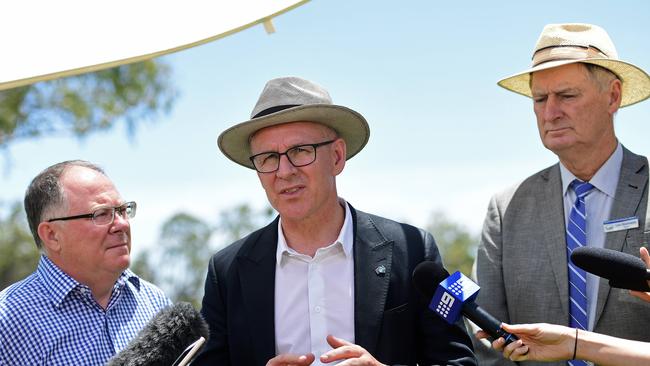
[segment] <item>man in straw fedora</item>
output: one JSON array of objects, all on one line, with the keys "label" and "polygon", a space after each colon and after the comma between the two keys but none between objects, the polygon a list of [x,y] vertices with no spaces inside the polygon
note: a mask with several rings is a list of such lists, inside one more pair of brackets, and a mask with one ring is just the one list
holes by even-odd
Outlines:
[{"label": "man in straw fedora", "polygon": [[336,177],[343,172],[346,161],[360,152],[369,139],[369,126],[362,115],[346,107],[333,104],[327,91],[314,83],[294,76],[270,80],[262,92],[249,120],[229,128],[218,137],[218,146],[229,159],[256,172],[269,201],[280,215],[273,222],[225,248],[210,258],[202,312],[210,327],[210,339],[204,352],[195,363],[199,365],[325,365],[345,361],[360,365],[401,364],[431,364],[476,365],[470,339],[462,327],[449,325],[428,310],[428,301],[416,291],[411,282],[411,275],[416,265],[423,261],[441,262],[433,237],[426,231],[357,210],[337,195]]},{"label": "man in straw fedora", "polygon": [[[493,197],[489,205],[477,258],[477,277],[482,290],[478,298],[479,304],[502,321],[510,323],[554,323],[630,339],[650,341],[650,305],[628,295],[626,290],[610,288],[607,282],[585,272],[571,262],[569,256],[573,249],[585,245],[602,247],[637,255],[641,246],[648,244],[650,225],[647,211],[648,191],[648,163],[646,158],[630,152],[617,140],[614,129],[614,116],[618,109],[643,101],[650,96],[650,78],[647,73],[632,64],[619,60],[613,44],[604,29],[590,24],[550,24],[544,28],[535,48],[532,65],[530,69],[499,81],[499,86],[532,98],[540,137],[544,146],[558,156],[559,163],[534,174],[516,186]],[[512,364],[497,353],[476,344],[481,365]],[[584,361],[572,360],[571,365],[585,365]]]}]

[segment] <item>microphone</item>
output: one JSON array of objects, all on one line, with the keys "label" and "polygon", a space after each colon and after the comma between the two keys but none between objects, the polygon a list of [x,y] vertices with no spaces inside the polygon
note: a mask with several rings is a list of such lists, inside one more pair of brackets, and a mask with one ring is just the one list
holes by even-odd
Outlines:
[{"label": "microphone", "polygon": [[609,285],[616,288],[627,289],[645,292],[650,291],[650,287],[647,282],[650,278],[650,272],[642,260],[632,255],[609,249],[585,246],[577,248],[571,253],[571,261],[576,265],[586,271],[598,276],[609,280]]},{"label": "microphone", "polygon": [[[197,310],[189,303],[180,302],[162,310],[150,320],[148,324],[140,330],[139,334],[129,345],[108,361],[107,366],[134,366],[157,365],[170,365],[179,363],[179,355],[183,356],[192,349],[192,354],[196,352],[196,348],[203,343],[200,338],[208,338],[209,331],[207,324]],[[184,365],[188,362],[183,358]]]},{"label": "microphone", "polygon": [[432,299],[428,307],[450,324],[454,323],[463,315],[477,325],[494,339],[501,337],[505,339],[506,345],[519,338],[502,329],[500,321],[478,306],[474,301],[479,292],[480,287],[470,279],[458,271],[451,275],[439,264],[430,261],[426,261],[417,265],[413,273],[413,282],[416,288],[425,296]]}]

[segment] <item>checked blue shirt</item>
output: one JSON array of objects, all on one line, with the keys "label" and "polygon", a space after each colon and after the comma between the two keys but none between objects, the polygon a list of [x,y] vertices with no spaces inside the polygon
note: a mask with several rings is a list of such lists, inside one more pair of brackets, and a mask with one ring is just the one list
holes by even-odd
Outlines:
[{"label": "checked blue shirt", "polygon": [[117,280],[106,310],[97,304],[87,286],[81,284],[63,272],[45,256],[41,256],[37,270],[25,279],[8,287],[0,293],[0,365],[104,365],[108,359],[125,347],[157,312],[171,303],[159,288],[137,277],[134,273],[127,269]]}]

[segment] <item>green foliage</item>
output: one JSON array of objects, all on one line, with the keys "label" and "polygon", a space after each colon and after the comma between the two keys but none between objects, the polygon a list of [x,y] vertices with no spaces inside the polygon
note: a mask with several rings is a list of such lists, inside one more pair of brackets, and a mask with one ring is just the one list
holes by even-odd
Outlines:
[{"label": "green foliage", "polygon": [[220,218],[218,228],[225,237],[224,242],[229,243],[241,238],[264,225],[270,221],[274,214],[274,210],[269,206],[258,212],[254,212],[248,204],[242,204],[232,208],[231,210],[227,210],[220,213]]},{"label": "green foliage", "polygon": [[133,135],[137,122],[156,116],[159,111],[168,112],[177,94],[169,81],[170,67],[158,60],[148,60],[91,73],[65,78],[42,82],[22,87],[0,91],[0,148],[5,148],[15,140],[55,134],[71,134],[82,137],[92,132],[111,129],[119,120],[125,121],[129,137]]},{"label": "green foliage", "polygon": [[40,256],[28,227],[22,205],[19,201],[10,205],[0,204],[0,291],[7,286],[24,278],[34,271],[37,265]]},{"label": "green foliage", "polygon": [[164,289],[165,293],[175,302],[180,301],[190,302],[196,307],[200,307],[200,299],[197,295],[202,287],[204,282],[207,268],[207,260],[210,256],[211,250],[209,245],[213,230],[209,225],[199,219],[184,213],[179,213],[174,215],[163,224],[160,236],[160,241],[157,247],[153,249],[146,249],[134,262],[132,269],[142,277],[149,280]]},{"label": "green foliage", "polygon": [[432,233],[440,250],[444,265],[451,272],[459,270],[466,275],[470,276],[472,272],[472,268],[479,240],[479,236],[470,232],[462,226],[448,219],[442,212],[437,211],[433,213],[427,226],[427,230]]},{"label": "green foliage", "polygon": [[[131,268],[137,274],[162,288],[170,299],[175,302],[182,301],[189,302],[199,309],[203,295],[203,287],[207,271],[207,265],[210,257],[217,250],[248,234],[270,220],[274,212],[270,207],[256,212],[245,203],[219,213],[219,224],[212,225],[186,213],[176,213],[162,225],[159,243],[156,248],[143,250],[133,261]],[[219,237],[219,245],[211,245],[215,236]]]}]

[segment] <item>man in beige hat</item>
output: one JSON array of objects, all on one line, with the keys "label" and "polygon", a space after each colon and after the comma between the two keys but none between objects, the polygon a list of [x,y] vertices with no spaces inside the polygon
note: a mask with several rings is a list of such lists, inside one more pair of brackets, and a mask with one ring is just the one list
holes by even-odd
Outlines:
[{"label": "man in beige hat", "polygon": [[335,178],[343,171],[346,161],[358,153],[369,140],[369,127],[364,117],[351,109],[333,104],[327,90],[301,78],[287,77],[272,80],[267,83],[249,120],[228,129],[218,137],[218,146],[228,158],[241,165],[255,170],[269,201],[280,215],[272,223],[225,248],[213,256],[209,263],[202,312],[210,327],[210,338],[204,351],[194,363],[200,365],[324,365],[348,360],[356,365],[410,364],[476,365],[470,339],[462,327],[448,324],[428,310],[428,301],[412,286],[411,275],[418,262],[429,261],[440,263],[441,259],[431,234],[423,230],[356,210],[338,195]]},{"label": "man in beige hat", "polygon": [[[630,339],[650,341],[650,305],[629,296],[625,290],[610,288],[608,284],[571,263],[569,256],[574,249],[584,245],[607,248],[634,254],[649,240],[650,216],[647,212],[648,188],[648,163],[646,158],[632,153],[621,145],[614,132],[614,115],[618,109],[647,99],[650,95],[650,77],[641,69],[629,63],[619,60],[612,41],[602,28],[586,24],[551,24],[544,28],[535,49],[532,68],[498,82],[502,87],[532,98],[540,136],[545,147],[558,156],[560,162],[535,174],[516,186],[493,197],[489,205],[477,258],[477,278],[482,289],[477,301],[486,310],[507,323],[554,323]],[[498,353],[476,344],[480,365],[513,364]],[[585,365],[584,361],[572,360],[571,365]]]}]

